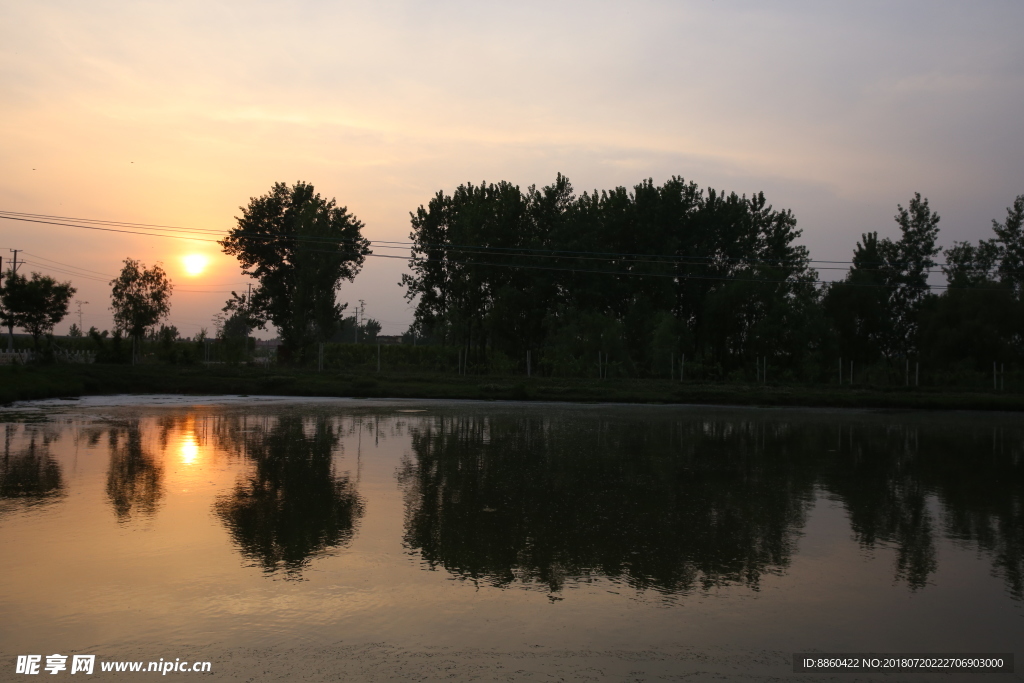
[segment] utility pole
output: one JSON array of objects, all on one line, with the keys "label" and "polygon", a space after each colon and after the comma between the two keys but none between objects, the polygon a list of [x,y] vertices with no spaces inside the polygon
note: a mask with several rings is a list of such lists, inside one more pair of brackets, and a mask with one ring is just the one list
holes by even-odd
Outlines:
[{"label": "utility pole", "polygon": [[[2,263],[2,257],[0,257],[0,291],[2,291],[3,282],[2,281],[3,276]],[[12,343],[12,339],[10,340],[9,341],[9,346],[8,350],[10,350],[10,344]]]},{"label": "utility pole", "polygon": [[246,325],[245,352],[243,357],[248,358],[249,349],[250,325],[252,318],[251,287],[251,281],[248,285],[248,290],[246,300],[246,317],[245,321]]},{"label": "utility pole", "polygon": [[360,306],[356,310],[356,322],[355,339],[355,343],[358,343],[358,337],[359,323],[360,319],[365,319],[365,301],[361,299],[359,300]]},{"label": "utility pole", "polygon": [[[8,336],[8,352],[13,352],[13,321],[9,321],[8,326],[9,335]],[[19,250],[11,249],[10,251],[14,254],[11,271],[13,275],[17,273],[18,263],[17,257]]]},{"label": "utility pole", "polygon": [[82,331],[83,329],[83,315],[82,308],[83,304],[87,305],[91,302],[86,301],[74,300],[77,308],[77,312],[79,323],[79,330]]}]

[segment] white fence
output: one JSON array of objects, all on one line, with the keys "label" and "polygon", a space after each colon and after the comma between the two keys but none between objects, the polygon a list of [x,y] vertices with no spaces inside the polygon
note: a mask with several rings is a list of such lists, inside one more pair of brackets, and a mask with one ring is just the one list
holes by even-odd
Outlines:
[{"label": "white fence", "polygon": [[[89,364],[95,362],[95,353],[88,351],[73,351],[55,350],[55,359],[60,362]],[[33,361],[35,357],[34,351],[12,351],[0,350],[0,365],[27,364]]]},{"label": "white fence", "polygon": [[32,360],[34,356],[31,351],[14,351],[0,350],[0,365],[22,364],[26,364]]},{"label": "white fence", "polygon": [[89,364],[95,362],[96,354],[90,351],[67,351],[59,350],[54,354],[59,361],[71,363],[80,363]]}]

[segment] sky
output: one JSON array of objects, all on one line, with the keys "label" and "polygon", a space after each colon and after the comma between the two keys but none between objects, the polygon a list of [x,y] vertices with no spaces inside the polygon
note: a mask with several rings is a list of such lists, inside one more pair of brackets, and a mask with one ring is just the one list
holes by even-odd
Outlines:
[{"label": "sky", "polygon": [[[243,206],[278,182],[307,181],[359,217],[370,240],[408,240],[410,211],[463,183],[507,180],[523,187],[550,184],[561,171],[579,192],[681,176],[700,185],[747,194],[763,191],[774,207],[793,209],[813,259],[848,260],[862,232],[896,237],[895,210],[919,191],[942,217],[940,242],[984,239],[1024,187],[1024,3],[1019,0],[842,2],[706,0],[659,2],[379,2],[47,1],[0,1],[0,210],[228,231]],[[249,279],[213,244],[0,220],[0,252],[6,269],[13,248],[28,268],[75,284],[84,327],[110,328],[109,285],[125,258],[162,263],[176,286],[169,320],[186,336],[207,328],[233,289],[243,291]],[[406,261],[371,257],[356,280],[339,288],[340,301],[365,301],[366,315],[382,322],[384,334],[400,334],[412,321],[412,308],[398,285]],[[203,272],[190,276],[183,258],[206,257]],[[56,332],[79,320],[77,305]],[[839,277],[843,271],[820,271],[824,280]]]}]

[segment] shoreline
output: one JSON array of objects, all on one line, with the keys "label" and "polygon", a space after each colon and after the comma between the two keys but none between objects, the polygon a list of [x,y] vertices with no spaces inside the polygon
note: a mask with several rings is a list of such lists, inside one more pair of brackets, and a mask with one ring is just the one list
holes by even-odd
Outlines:
[{"label": "shoreline", "polygon": [[222,395],[328,398],[503,400],[558,403],[641,404],[913,410],[966,410],[1024,412],[1024,394],[927,388],[815,385],[755,385],[740,383],[679,382],[665,379],[591,379],[548,377],[501,377],[392,372],[365,374],[308,371],[279,368],[168,366],[70,365],[0,367],[0,404],[9,405],[15,401],[124,394],[164,394],[188,396],[213,396]]}]

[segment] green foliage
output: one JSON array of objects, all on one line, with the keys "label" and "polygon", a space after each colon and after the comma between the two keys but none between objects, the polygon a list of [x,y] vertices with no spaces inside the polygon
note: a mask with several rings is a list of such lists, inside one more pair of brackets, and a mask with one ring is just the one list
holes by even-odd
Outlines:
[{"label": "green foliage", "polygon": [[877,233],[865,233],[855,249],[852,265],[844,281],[828,286],[824,302],[824,308],[838,336],[841,357],[864,363],[907,356],[917,351],[919,313],[929,295],[928,272],[935,265],[934,256],[940,251],[936,245],[940,217],[931,211],[928,201],[916,192],[906,209],[900,204],[895,219],[901,230],[901,237],[897,242],[887,238],[879,239]]},{"label": "green foliage", "polygon": [[253,306],[252,297],[247,294],[240,295],[232,290],[231,297],[222,309],[223,312],[229,314],[224,320],[218,334],[224,338],[247,338],[253,329],[261,329],[265,327],[266,319],[265,315]]},{"label": "green foliage", "polygon": [[922,199],[920,193],[915,193],[907,209],[899,205],[895,219],[900,227],[902,235],[898,242],[883,240],[879,246],[890,288],[888,304],[891,310],[893,326],[893,335],[886,350],[890,356],[900,352],[907,353],[914,350],[914,342],[917,331],[917,315],[929,291],[927,282],[929,269],[935,265],[934,256],[940,251],[936,244],[940,216],[931,211],[927,199]]},{"label": "green foliage", "polygon": [[157,343],[157,354],[160,360],[173,364],[181,362],[185,357],[184,346],[178,343],[180,336],[176,327],[161,325],[160,329],[156,332],[154,341]]},{"label": "green foliage", "polygon": [[500,352],[515,360],[531,351],[535,366],[556,373],[597,372],[597,352],[608,354],[610,372],[664,376],[676,354],[702,355],[728,367],[740,367],[760,354],[777,354],[780,363],[793,363],[821,345],[821,325],[813,325],[817,294],[806,248],[794,243],[800,234],[791,211],[772,209],[761,192],[751,197],[702,190],[678,177],[659,187],[649,180],[634,187],[576,195],[569,180],[559,174],[551,186],[523,190],[509,183],[462,185],[450,196],[441,192],[412,215],[412,274],[402,277],[407,298],[417,303],[413,330],[422,338],[472,349],[478,357]]},{"label": "green foliage", "polygon": [[358,343],[375,344],[382,327],[380,322],[372,318],[368,318],[362,315],[364,306],[360,306],[353,315],[342,318],[339,323],[330,341],[338,343]]},{"label": "green foliage", "polygon": [[855,361],[859,364],[876,362],[882,357],[892,335],[893,322],[888,304],[890,289],[877,233],[864,233],[856,246],[853,257],[853,263],[845,279],[827,287],[823,303],[825,313],[833,324],[838,341],[839,354],[842,358]]},{"label": "green foliage", "polygon": [[1024,195],[1019,195],[1007,212],[1005,223],[992,222],[994,238],[976,243],[958,242],[944,251],[946,263],[942,268],[949,282],[949,289],[942,295],[929,302],[923,313],[920,345],[929,361],[936,364],[989,374],[993,361],[1002,364],[1021,360],[1024,335],[1023,263],[1024,259]]},{"label": "green foliage", "polygon": [[1015,357],[1013,339],[1021,335],[1024,307],[1008,285],[987,281],[984,287],[952,287],[941,296],[931,298],[923,308],[921,317],[920,344],[924,360],[929,367],[949,366],[959,362],[974,370],[987,373],[991,371],[991,363],[1011,361]]},{"label": "green foliage", "polygon": [[40,336],[51,333],[55,325],[61,321],[67,314],[70,301],[77,290],[68,283],[57,283],[53,278],[33,272],[30,278],[9,271],[4,280],[4,285],[0,295],[0,320],[9,327],[21,327],[32,336],[34,346],[38,351]]},{"label": "green foliage", "polygon": [[93,350],[96,355],[96,361],[100,363],[125,363],[130,362],[130,345],[125,344],[121,330],[116,329],[112,336],[105,330],[101,332],[92,326],[89,331],[88,335],[93,345]]},{"label": "green foliage", "polygon": [[248,324],[270,321],[279,329],[283,343],[281,353],[283,358],[301,361],[312,343],[330,339],[337,327],[344,306],[337,304],[336,291],[342,280],[353,280],[370,252],[369,243],[361,234],[363,224],[344,207],[337,207],[334,199],[326,200],[316,193],[312,185],[300,181],[291,187],[277,182],[268,194],[252,198],[228,236],[220,242],[224,252],[237,257],[245,273],[260,281],[249,302],[234,294],[238,302],[232,310],[245,311]]},{"label": "green foliage", "polygon": [[992,284],[994,277],[994,272],[998,266],[1000,255],[999,243],[995,240],[982,241],[976,246],[968,242],[955,242],[952,247],[943,251],[946,263],[942,267],[950,286],[958,289],[974,287],[986,287]]},{"label": "green foliage", "polygon": [[170,313],[170,298],[174,287],[159,263],[147,269],[144,264],[131,258],[127,258],[119,276],[109,284],[112,286],[111,297],[115,326],[126,333],[137,342],[141,340],[147,329],[155,325]]},{"label": "green foliage", "polygon": [[1024,194],[1017,196],[1012,206],[1007,208],[1007,216],[1003,224],[992,220],[992,226],[997,238],[1000,260],[998,270],[999,275],[1002,281],[1010,285],[1018,296],[1024,295]]},{"label": "green foliage", "polygon": [[460,186],[450,195],[441,192],[412,214],[412,273],[402,278],[407,298],[416,303],[415,322],[406,336],[419,342],[468,349],[471,368],[510,367],[523,374],[527,351],[539,373],[558,376],[667,377],[686,354],[687,378],[750,381],[767,362],[773,381],[838,381],[838,360],[843,359],[845,384],[853,362],[857,383],[905,384],[909,360],[926,363],[925,380],[984,370],[991,362],[1020,363],[1024,352],[1020,310],[1024,281],[1024,194],[1017,198],[1003,223],[993,222],[994,239],[954,244],[944,252],[949,291],[937,296],[928,282],[936,264],[940,218],[918,192],[897,210],[898,239],[879,238],[877,231],[863,234],[854,251],[851,268],[843,280],[820,288],[791,211],[773,209],[760,192],[750,197],[702,189],[677,177],[658,187],[648,180],[633,187],[577,194],[561,174],[550,187],[521,189],[507,182]]}]

